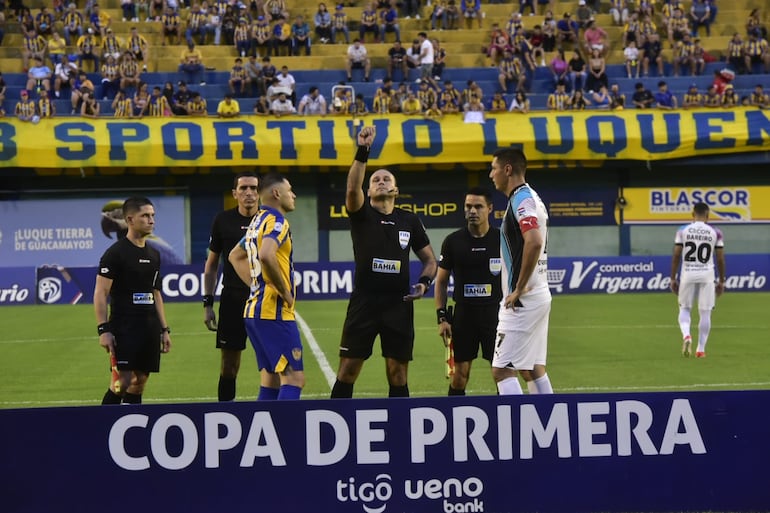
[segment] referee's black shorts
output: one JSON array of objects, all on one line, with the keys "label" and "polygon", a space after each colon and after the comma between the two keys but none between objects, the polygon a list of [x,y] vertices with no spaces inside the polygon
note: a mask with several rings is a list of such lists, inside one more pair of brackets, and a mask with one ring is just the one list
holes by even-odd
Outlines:
[{"label": "referee's black shorts", "polygon": [[249,290],[245,288],[224,288],[220,297],[219,314],[219,320],[217,329],[216,344],[216,348],[240,351],[245,350],[247,336],[243,318],[244,306],[249,295]]},{"label": "referee's black shorts", "polygon": [[115,317],[111,318],[110,322],[115,341],[115,348],[118,370],[142,371],[148,373],[159,371],[161,350],[161,325],[156,313],[146,315],[139,315]]},{"label": "referee's black shorts", "polygon": [[479,347],[481,347],[482,357],[488,361],[492,360],[498,320],[499,305],[495,303],[487,305],[469,305],[462,303],[456,303],[454,311],[454,319],[452,325],[452,337],[454,349],[454,358],[456,362],[462,362],[471,361],[477,358]]},{"label": "referee's black shorts", "polygon": [[349,302],[341,339],[339,356],[344,357],[362,359],[367,359],[371,356],[375,339],[379,334],[381,343],[382,356],[400,361],[410,361],[413,357],[414,333],[414,306],[412,302],[404,301],[402,295],[377,295],[353,290]]}]

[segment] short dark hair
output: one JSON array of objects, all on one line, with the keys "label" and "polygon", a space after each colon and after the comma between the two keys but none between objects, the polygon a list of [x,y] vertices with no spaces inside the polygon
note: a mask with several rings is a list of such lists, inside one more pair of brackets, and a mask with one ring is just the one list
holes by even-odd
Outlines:
[{"label": "short dark hair", "polygon": [[709,205],[704,202],[698,202],[694,204],[693,208],[693,212],[697,215],[701,216],[708,215],[710,210]]},{"label": "short dark hair", "polygon": [[250,177],[258,178],[258,175],[256,173],[249,171],[245,171],[243,172],[239,172],[234,178],[233,185],[233,189],[236,189],[238,185],[238,182],[241,178]]},{"label": "short dark hair", "polygon": [[265,191],[272,188],[274,185],[282,183],[286,179],[284,175],[278,172],[271,172],[264,175],[259,178],[258,192],[261,194]]},{"label": "short dark hair", "polygon": [[493,157],[496,157],[501,164],[506,165],[511,165],[514,171],[523,175],[526,171],[527,165],[527,161],[522,149],[510,147],[508,148],[501,148],[494,152]]},{"label": "short dark hair", "polygon": [[147,205],[153,206],[153,203],[146,197],[133,196],[126,199],[123,204],[122,209],[123,217],[125,218],[132,214],[134,214],[140,210],[143,207]]},{"label": "short dark hair", "polygon": [[491,190],[485,187],[476,186],[469,189],[466,193],[466,195],[470,195],[483,196],[489,206],[493,204],[493,196]]}]

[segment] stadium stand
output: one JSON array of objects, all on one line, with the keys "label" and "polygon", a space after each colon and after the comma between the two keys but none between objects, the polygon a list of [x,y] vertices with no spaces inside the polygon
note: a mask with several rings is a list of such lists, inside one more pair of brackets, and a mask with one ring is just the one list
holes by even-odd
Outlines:
[{"label": "stadium stand", "polygon": [[[406,45],[421,31],[427,31],[429,38],[439,38],[447,53],[447,67],[441,80],[450,80],[461,90],[468,80],[476,80],[488,99],[499,89],[497,69],[482,50],[489,42],[491,23],[507,24],[518,4],[483,3],[484,27],[479,29],[477,24],[467,25],[460,18],[460,30],[430,31],[432,7],[423,6],[420,18],[400,18],[401,36]],[[702,93],[712,83],[715,71],[724,68],[728,43],[736,31],[745,38],[747,19],[760,0],[736,0],[718,3],[718,12],[709,38],[702,29],[700,34],[706,51],[716,60],[707,64],[704,73],[698,76],[672,76],[672,50],[667,41],[667,32],[656,12],[654,19],[663,42],[664,74],[670,90],[680,96],[694,83]],[[309,21],[313,35],[312,55],[272,57],[273,63],[278,69],[285,65],[297,81],[297,97],[304,95],[311,86],[317,86],[329,102],[333,86],[346,79],[344,67],[347,44],[321,44],[312,31],[317,2],[310,0],[289,0],[290,23],[299,14]],[[178,72],[179,58],[186,46],[181,45],[161,46],[161,22],[124,21],[119,0],[108,0],[100,6],[112,19],[111,27],[116,34],[125,40],[134,25],[151,45],[148,69],[141,77],[151,87],[169,82],[175,85],[185,77]],[[595,23],[606,31],[608,38],[606,57],[609,82],[618,84],[621,92],[630,98],[638,81],[648,89],[655,90],[660,77],[653,75],[655,66],[651,66],[651,77],[627,78],[623,55],[623,27],[613,23],[608,4],[602,4],[602,11],[594,15]],[[212,33],[205,44],[197,46],[203,56],[205,86],[190,85],[207,100],[209,113],[214,113],[219,100],[228,92],[229,71],[237,54],[235,45],[214,45]],[[0,47],[0,68],[7,85],[4,106],[7,115],[11,115],[27,79],[22,70],[21,52],[23,37],[17,20],[9,11],[6,17],[5,36]],[[372,64],[371,82],[364,82],[361,70],[354,71],[352,84],[356,93],[362,93],[370,107],[374,93],[385,76],[387,53],[394,36],[387,33],[386,42],[376,43],[368,35],[365,42]],[[548,94],[553,90],[553,79],[548,67],[537,67],[527,80],[528,97],[533,109],[545,109]],[[770,88],[770,76],[757,64],[752,75],[737,75],[733,84],[740,97],[749,95],[757,83]],[[352,39],[358,35],[358,24],[363,8],[359,5],[346,7]],[[553,5],[554,18],[558,20],[567,12],[576,12],[578,1],[557,0]],[[521,17],[524,28],[529,31],[544,20],[542,15]],[[70,113],[70,99],[54,99],[58,115]],[[414,82],[420,71],[411,69],[407,78],[396,71],[393,82]],[[241,99],[241,112],[251,113],[255,98]],[[112,115],[111,101],[100,99],[102,116]],[[100,81],[100,75],[87,64],[88,76],[97,85]],[[181,8],[181,19],[186,21],[189,8]],[[510,103],[514,90],[508,89],[506,98]],[[39,4],[31,13],[34,17],[40,10]],[[547,62],[554,56],[552,52],[545,55]],[[61,20],[54,25],[61,31]],[[569,52],[572,47],[567,43],[564,48]],[[73,53],[70,45],[67,53]]]}]

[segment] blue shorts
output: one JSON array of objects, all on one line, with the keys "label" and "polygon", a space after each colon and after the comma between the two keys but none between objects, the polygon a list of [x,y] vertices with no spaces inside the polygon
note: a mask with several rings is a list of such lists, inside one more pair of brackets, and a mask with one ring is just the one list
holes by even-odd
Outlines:
[{"label": "blue shorts", "polygon": [[245,318],[244,322],[248,336],[256,353],[257,362],[259,370],[266,369],[272,373],[281,373],[288,367],[296,371],[303,371],[302,345],[298,328],[295,321],[270,320],[251,318]]}]

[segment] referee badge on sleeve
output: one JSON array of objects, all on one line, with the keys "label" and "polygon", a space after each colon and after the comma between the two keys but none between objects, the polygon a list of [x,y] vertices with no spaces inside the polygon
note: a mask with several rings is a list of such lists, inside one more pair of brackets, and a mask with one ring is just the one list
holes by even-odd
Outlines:
[{"label": "referee badge on sleeve", "polygon": [[399,243],[401,248],[404,249],[408,246],[410,238],[411,235],[409,231],[399,231]]},{"label": "referee badge on sleeve", "polygon": [[492,275],[497,276],[501,271],[502,267],[502,263],[501,258],[489,258],[489,270]]}]

